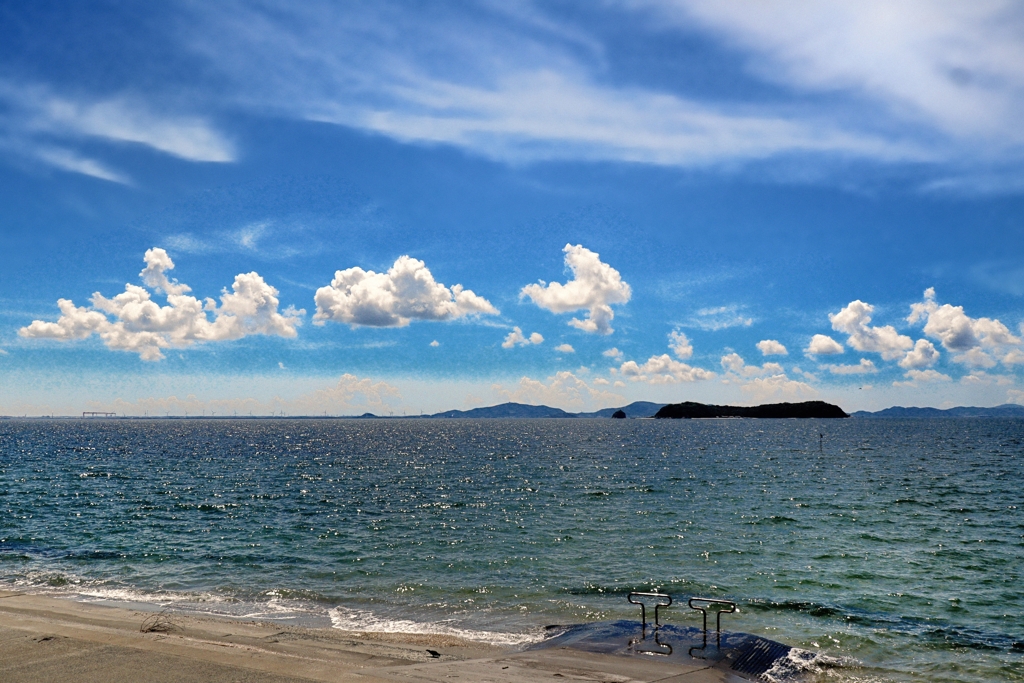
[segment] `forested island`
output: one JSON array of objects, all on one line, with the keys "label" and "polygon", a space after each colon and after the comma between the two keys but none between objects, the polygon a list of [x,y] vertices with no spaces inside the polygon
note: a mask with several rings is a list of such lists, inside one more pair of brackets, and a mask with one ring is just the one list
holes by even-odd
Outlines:
[{"label": "forested island", "polygon": [[851,417],[838,406],[821,401],[806,401],[808,402],[767,404],[756,406],[723,406],[690,402],[686,402],[666,405],[657,411],[654,418],[670,418],[677,419],[734,417],[739,418],[770,418],[774,419],[797,418],[846,418]]}]

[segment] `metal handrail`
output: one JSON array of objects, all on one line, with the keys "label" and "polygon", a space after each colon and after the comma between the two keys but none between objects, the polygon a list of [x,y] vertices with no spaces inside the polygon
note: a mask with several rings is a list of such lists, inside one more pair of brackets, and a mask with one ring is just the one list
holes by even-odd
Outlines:
[{"label": "metal handrail", "polygon": [[[627,597],[629,603],[641,606],[642,628],[641,637],[630,640],[629,647],[638,653],[665,656],[670,656],[674,650],[670,644],[660,642],[658,635],[660,626],[659,611],[660,607],[669,607],[673,601],[669,594],[654,592],[630,592]],[[656,646],[664,649],[643,649],[636,646],[646,639],[646,606],[644,600],[637,600],[633,598],[656,598],[654,613],[654,641]]]},{"label": "metal handrail", "polygon": [[663,606],[667,607],[671,605],[673,601],[671,596],[667,594],[654,592],[630,592],[626,598],[629,603],[641,606],[642,622],[642,626],[645,632],[646,622],[646,616],[645,603],[642,601],[637,601],[632,598],[637,597],[649,597],[663,599],[667,599],[667,602],[661,602],[655,603],[654,618],[655,629],[660,627],[658,610]]},{"label": "metal handrail", "polygon": [[[716,642],[720,648],[721,636],[721,625],[720,621],[722,613],[733,613],[737,612],[737,604],[733,601],[709,598],[691,597],[688,602],[689,607],[697,611],[701,611],[703,616],[703,623],[704,647],[707,647],[707,607],[714,605],[725,605],[731,609],[716,610]],[[700,603],[704,603],[705,607],[695,606],[695,602]]]}]

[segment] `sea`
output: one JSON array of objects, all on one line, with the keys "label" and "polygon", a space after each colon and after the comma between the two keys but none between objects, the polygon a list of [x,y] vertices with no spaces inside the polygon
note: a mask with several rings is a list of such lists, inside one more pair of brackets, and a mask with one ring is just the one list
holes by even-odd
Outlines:
[{"label": "sea", "polygon": [[81,601],[352,630],[447,634],[523,648],[560,631],[549,627],[640,617],[629,591],[665,591],[675,598],[661,620],[682,627],[700,625],[700,615],[685,606],[691,596],[733,600],[740,610],[722,616],[723,629],[761,635],[798,648],[800,665],[809,680],[849,682],[1024,681],[1024,419],[683,420],[541,419],[14,419],[0,420],[0,589],[44,593]]}]

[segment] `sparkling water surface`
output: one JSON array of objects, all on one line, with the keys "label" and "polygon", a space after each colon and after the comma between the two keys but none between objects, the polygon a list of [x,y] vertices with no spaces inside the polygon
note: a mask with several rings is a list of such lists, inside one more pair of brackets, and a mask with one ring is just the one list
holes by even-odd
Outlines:
[{"label": "sparkling water surface", "polygon": [[[82,599],[167,605],[179,609],[363,630],[448,632],[510,645],[542,639],[545,625],[639,617],[624,597],[631,590],[662,590],[680,599],[695,595],[737,600],[741,613],[723,616],[723,625],[822,653],[807,664],[821,681],[1024,681],[1024,421],[999,419],[877,420],[207,420],[0,420],[0,587],[64,594]],[[676,605],[664,612],[669,623],[696,626],[700,617]]]}]

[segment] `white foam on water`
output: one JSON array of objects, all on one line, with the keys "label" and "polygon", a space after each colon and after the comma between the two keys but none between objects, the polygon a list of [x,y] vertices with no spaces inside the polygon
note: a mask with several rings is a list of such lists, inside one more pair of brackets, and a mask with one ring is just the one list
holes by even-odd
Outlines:
[{"label": "white foam on water", "polygon": [[367,610],[350,609],[339,606],[328,611],[333,627],[341,630],[363,632],[447,635],[473,641],[505,646],[525,646],[542,640],[546,637],[541,633],[510,633],[459,628],[450,621],[430,622],[418,622],[406,619],[391,619],[379,616]]},{"label": "white foam on water", "polygon": [[795,681],[806,680],[806,674],[820,674],[827,670],[857,664],[853,660],[835,657],[794,647],[790,649],[787,655],[776,660],[772,667],[761,676],[769,683],[791,683]]}]

